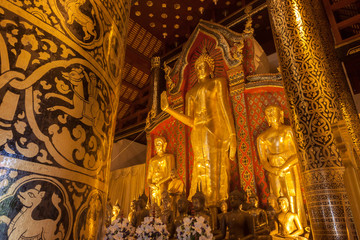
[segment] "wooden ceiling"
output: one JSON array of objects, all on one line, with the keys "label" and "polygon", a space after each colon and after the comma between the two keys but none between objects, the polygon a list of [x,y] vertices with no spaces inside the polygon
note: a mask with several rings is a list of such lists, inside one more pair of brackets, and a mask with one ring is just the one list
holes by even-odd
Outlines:
[{"label": "wooden ceiling", "polygon": [[[149,110],[150,85],[151,58],[154,56],[163,56],[175,49],[180,49],[181,44],[185,42],[197,25],[200,19],[216,22],[222,24],[250,3],[265,4],[266,0],[257,0],[255,1],[245,0],[142,0],[133,1],[128,29],[128,34],[124,68],[122,74],[122,83],[120,91],[120,99],[117,116],[117,123],[115,135],[115,140],[125,138],[145,144],[146,140],[144,129],[146,117]],[[259,41],[268,55],[275,52],[266,8],[253,16],[253,24],[256,34],[264,41]],[[232,30],[241,32],[244,29],[238,26],[233,26]]]}]

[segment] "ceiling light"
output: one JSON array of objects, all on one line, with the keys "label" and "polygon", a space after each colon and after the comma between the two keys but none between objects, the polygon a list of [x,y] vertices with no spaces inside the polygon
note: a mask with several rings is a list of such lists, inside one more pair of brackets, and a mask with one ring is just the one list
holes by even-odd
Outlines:
[{"label": "ceiling light", "polygon": [[177,3],[175,4],[174,5],[174,9],[178,10],[179,8],[180,10],[181,5]]},{"label": "ceiling light", "polygon": [[153,7],[153,2],[151,1],[147,1],[147,6],[151,7],[152,5]]}]

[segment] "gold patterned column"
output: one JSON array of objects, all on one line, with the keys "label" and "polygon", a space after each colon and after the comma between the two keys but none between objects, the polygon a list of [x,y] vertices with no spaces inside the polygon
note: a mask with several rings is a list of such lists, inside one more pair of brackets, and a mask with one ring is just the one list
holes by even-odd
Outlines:
[{"label": "gold patterned column", "polygon": [[[341,113],[352,112],[352,110],[338,111],[345,107],[338,104],[346,98],[337,98],[336,88],[340,83],[343,91],[344,85],[338,81],[341,77],[333,73],[341,74],[336,64],[334,54],[328,53],[335,50],[330,47],[331,39],[323,30],[326,20],[321,12],[320,1],[302,0],[268,0],[268,6],[271,18],[274,38],[278,53],[291,115],[293,127],[296,133],[297,143],[301,161],[300,160],[303,184],[311,226],[311,230],[315,239],[348,239],[347,231],[352,232],[351,213],[344,185],[343,175],[344,169],[335,143],[331,125],[335,123],[342,117]],[[345,92],[340,93],[345,95],[349,93]]]},{"label": "gold patterned column", "polygon": [[49,0],[45,1],[33,0],[0,0],[0,7],[0,239],[101,239],[109,173],[110,151],[113,140],[114,125],[120,81],[121,70],[124,54],[126,30],[131,0]]}]

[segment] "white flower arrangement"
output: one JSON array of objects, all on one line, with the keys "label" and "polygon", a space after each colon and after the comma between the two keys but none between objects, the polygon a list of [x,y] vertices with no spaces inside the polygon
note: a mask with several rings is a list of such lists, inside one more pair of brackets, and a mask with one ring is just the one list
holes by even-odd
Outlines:
[{"label": "white flower arrangement", "polygon": [[136,233],[135,238],[139,240],[165,240],[169,239],[169,235],[170,235],[166,228],[166,225],[158,218],[150,217],[146,217],[140,226],[136,229]]},{"label": "white flower arrangement", "polygon": [[118,218],[114,220],[106,230],[106,233],[103,240],[114,240],[131,239],[131,237],[134,233],[135,232],[135,228],[131,225],[127,218]]},{"label": "white flower arrangement", "polygon": [[204,217],[200,216],[198,217],[185,217],[183,220],[183,224],[176,229],[177,235],[177,239],[180,240],[206,240],[213,239],[213,235],[211,231],[211,228],[207,221],[206,221]]}]

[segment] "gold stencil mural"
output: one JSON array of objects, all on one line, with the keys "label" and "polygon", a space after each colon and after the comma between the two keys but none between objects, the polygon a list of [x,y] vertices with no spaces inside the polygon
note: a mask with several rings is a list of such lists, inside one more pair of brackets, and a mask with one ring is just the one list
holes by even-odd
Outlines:
[{"label": "gold stencil mural", "polygon": [[324,42],[324,34],[320,29],[325,28],[318,25],[322,16],[317,13],[322,11],[321,4],[308,0],[303,1],[291,0],[269,0],[268,4],[272,22],[274,39],[277,48],[287,96],[289,103],[293,126],[296,136],[299,153],[303,184],[311,225],[311,230],[315,239],[349,239],[347,230],[352,228],[351,219],[351,214],[344,185],[342,163],[336,146],[332,129],[332,125],[340,119],[339,106],[334,86],[336,85],[330,69],[336,63],[329,60],[327,51],[335,51],[329,47],[330,38]]},{"label": "gold stencil mural", "polygon": [[0,239],[18,239],[23,238],[40,239],[97,239],[101,234],[107,185],[109,152],[113,137],[113,121],[116,113],[121,71],[124,54],[126,30],[131,0],[112,1],[78,0],[54,0],[42,1],[30,0],[24,1],[10,0],[0,2],[0,172]]}]

